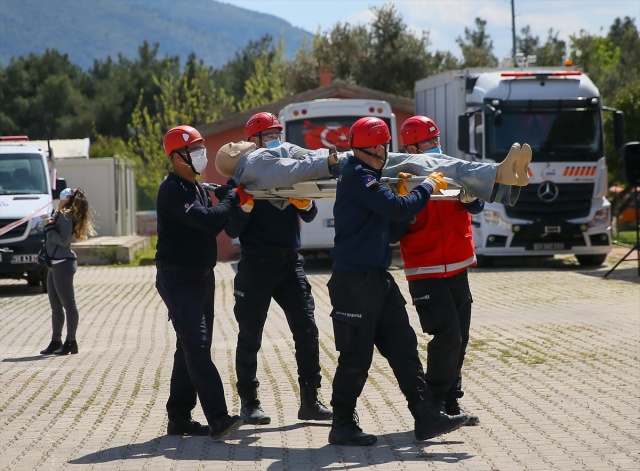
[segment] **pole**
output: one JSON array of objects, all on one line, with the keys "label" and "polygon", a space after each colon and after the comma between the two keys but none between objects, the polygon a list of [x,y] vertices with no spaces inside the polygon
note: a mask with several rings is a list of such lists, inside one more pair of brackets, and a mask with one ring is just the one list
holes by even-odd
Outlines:
[{"label": "pole", "polygon": [[516,42],[515,21],[515,0],[511,0],[511,4],[512,24],[512,58],[515,66],[516,54]]}]

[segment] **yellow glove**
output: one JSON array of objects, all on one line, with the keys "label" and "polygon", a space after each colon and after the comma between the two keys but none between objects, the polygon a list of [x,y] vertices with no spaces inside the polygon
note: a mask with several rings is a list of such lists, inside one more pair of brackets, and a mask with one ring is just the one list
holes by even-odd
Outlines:
[{"label": "yellow glove", "polygon": [[448,185],[444,178],[443,174],[439,172],[433,172],[422,182],[429,186],[433,189],[432,194],[434,194],[442,190],[447,190]]},{"label": "yellow glove", "polygon": [[254,206],[254,200],[255,199],[251,198],[246,203],[239,207],[245,212],[251,212]]},{"label": "yellow glove", "polygon": [[309,211],[311,209],[313,204],[312,200],[308,199],[302,199],[288,198],[288,201],[298,209],[301,210],[305,211]]},{"label": "yellow glove", "polygon": [[399,172],[396,177],[401,179],[396,185],[396,193],[401,196],[405,196],[409,193],[407,189],[406,188],[406,179],[409,178],[413,177],[413,175],[409,173],[403,172]]}]

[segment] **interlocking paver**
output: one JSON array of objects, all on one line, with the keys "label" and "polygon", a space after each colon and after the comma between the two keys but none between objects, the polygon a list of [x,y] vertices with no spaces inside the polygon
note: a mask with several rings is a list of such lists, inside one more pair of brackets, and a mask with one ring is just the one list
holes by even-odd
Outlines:
[{"label": "interlocking paver", "polygon": [[[154,286],[155,268],[80,267],[76,277],[77,300],[81,315],[78,337],[80,353],[62,358],[38,355],[50,339],[50,317],[47,298],[22,282],[0,282],[0,470],[80,469],[157,470],[169,469],[282,470],[366,469],[381,470],[640,470],[640,281],[634,263],[625,262],[607,279],[602,278],[608,267],[587,271],[572,263],[555,260],[526,267],[504,264],[488,270],[473,269],[470,275],[474,304],[471,338],[465,367],[463,407],[480,415],[481,424],[417,445],[411,432],[413,420],[387,363],[377,354],[357,410],[364,430],[378,435],[378,445],[365,448],[336,447],[327,444],[329,425],[297,421],[298,389],[292,339],[282,312],[275,303],[270,310],[259,359],[260,397],[273,422],[266,426],[242,426],[227,442],[213,442],[205,437],[166,437],[166,402],[175,336]],[[213,358],[225,382],[229,409],[237,413],[240,404],[235,392],[234,354],[237,328],[233,315],[233,263],[220,263],[216,269],[216,313]],[[327,264],[309,263],[308,272],[316,300],[316,317],[319,328],[323,382],[320,399],[328,405],[337,357],[333,343],[326,284],[331,273]],[[392,267],[407,300],[409,293],[400,269]],[[421,358],[425,359],[428,336],[418,332]],[[417,316],[409,305],[413,327],[419,332]],[[195,419],[203,420],[200,408],[195,409]]]}]

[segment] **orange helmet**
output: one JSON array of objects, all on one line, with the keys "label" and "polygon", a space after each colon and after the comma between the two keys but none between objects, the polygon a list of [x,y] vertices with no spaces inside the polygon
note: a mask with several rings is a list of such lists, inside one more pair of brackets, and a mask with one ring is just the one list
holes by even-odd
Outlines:
[{"label": "orange helmet", "polygon": [[283,127],[275,114],[267,112],[259,112],[251,117],[248,121],[245,128],[246,139],[247,139],[261,132],[271,128],[277,128],[282,132]]},{"label": "orange helmet", "polygon": [[349,146],[352,148],[365,148],[385,144],[391,141],[391,136],[387,125],[382,119],[375,117],[363,117],[355,122],[350,129],[349,136]]},{"label": "orange helmet", "polygon": [[404,146],[412,145],[438,137],[440,134],[438,127],[432,119],[424,116],[413,116],[404,122],[401,128],[401,144]]},{"label": "orange helmet", "polygon": [[180,125],[169,130],[165,135],[163,145],[166,155],[171,155],[174,151],[185,148],[194,143],[204,143],[204,140],[198,130],[190,126],[184,125]]}]

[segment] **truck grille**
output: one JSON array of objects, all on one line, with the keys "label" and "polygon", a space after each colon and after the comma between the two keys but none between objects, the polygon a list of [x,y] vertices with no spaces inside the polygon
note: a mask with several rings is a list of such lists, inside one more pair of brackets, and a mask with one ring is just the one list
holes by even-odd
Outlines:
[{"label": "truck grille", "polygon": [[[26,231],[28,227],[28,221],[15,227],[6,233],[0,236],[0,241],[2,240],[18,238],[23,238]],[[2,229],[8,225],[18,220],[16,219],[0,219],[0,229]]]},{"label": "truck grille", "polygon": [[508,217],[533,221],[551,218],[555,220],[563,220],[583,218],[589,215],[594,188],[594,184],[576,183],[569,184],[556,184],[557,190],[557,198],[550,202],[543,201],[538,194],[541,184],[530,184],[522,188],[516,206],[505,206],[505,210]]}]

